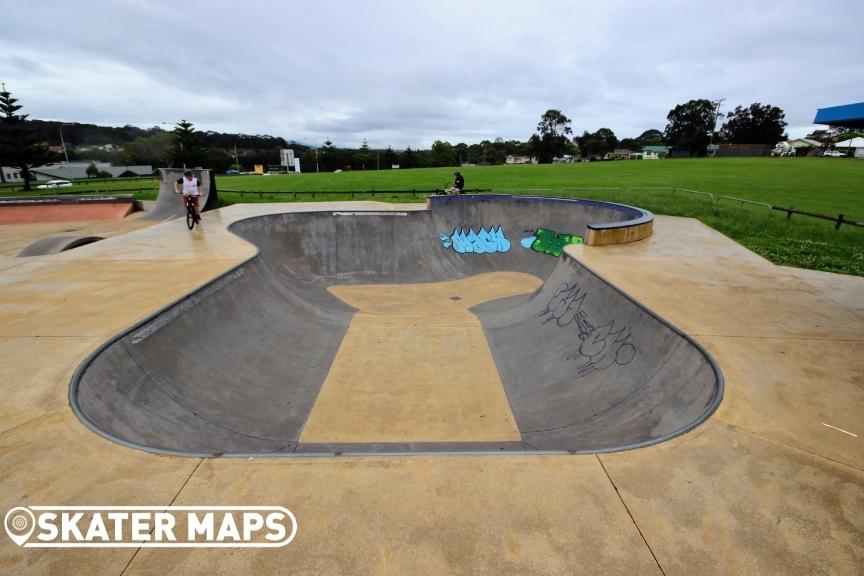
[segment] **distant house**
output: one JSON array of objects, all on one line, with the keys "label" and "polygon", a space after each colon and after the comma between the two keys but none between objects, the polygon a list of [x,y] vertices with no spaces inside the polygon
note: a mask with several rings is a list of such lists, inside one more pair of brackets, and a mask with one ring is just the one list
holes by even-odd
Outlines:
[{"label": "distant house", "polygon": [[635,151],[628,149],[620,149],[620,148],[604,155],[604,159],[610,159],[614,160],[621,159],[629,159],[631,155],[635,153]]},{"label": "distant house", "polygon": [[552,162],[555,163],[570,163],[575,162],[577,161],[577,157],[572,155],[563,155],[562,157],[558,158],[553,158]]},{"label": "distant house", "polygon": [[820,154],[822,143],[815,140],[802,138],[798,139],[778,142],[771,152],[771,156],[799,156],[816,155]]},{"label": "distant house", "polygon": [[505,164],[537,164],[537,160],[536,157],[521,156],[513,155],[507,155],[505,159]]},{"label": "distant house", "polygon": [[659,145],[652,145],[648,146],[644,146],[642,149],[642,159],[656,159],[668,157],[671,147],[667,146]]},{"label": "distant house", "polygon": [[92,145],[76,146],[74,149],[79,152],[102,151],[110,152],[122,150],[122,148],[117,147],[113,144],[102,144],[100,145]]},{"label": "distant house", "polygon": [[789,143],[792,147],[797,149],[804,148],[818,148],[822,146],[821,142],[815,140],[803,138],[798,138],[800,139],[790,140]]},{"label": "distant house", "polygon": [[717,156],[720,148],[720,144],[709,144],[706,149],[706,155],[709,156]]},{"label": "distant house", "polygon": [[845,141],[835,143],[835,148],[845,148],[850,156],[854,156],[856,158],[864,158],[864,137],[855,137]]},{"label": "distant house", "polygon": [[4,166],[0,166],[0,182],[6,183],[7,182],[24,182],[19,168]]},{"label": "distant house", "polygon": [[31,171],[37,180],[72,179],[80,179],[87,178],[87,170],[92,163],[98,170],[110,173],[114,177],[152,176],[153,172],[153,167],[148,165],[126,166],[114,166],[109,163],[97,162],[63,162],[59,163],[51,163],[32,168]]}]

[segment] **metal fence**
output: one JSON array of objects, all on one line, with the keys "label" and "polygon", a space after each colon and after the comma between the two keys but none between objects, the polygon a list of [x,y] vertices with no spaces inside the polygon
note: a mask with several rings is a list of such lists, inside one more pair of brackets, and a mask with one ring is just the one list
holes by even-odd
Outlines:
[{"label": "metal fence", "polygon": [[[842,225],[864,228],[864,223],[847,218],[844,214],[830,215],[788,207],[775,206],[767,203],[731,196],[715,194],[698,190],[669,187],[589,187],[577,188],[571,187],[558,189],[544,188],[531,188],[467,189],[465,193],[485,193],[544,196],[552,194],[590,196],[592,192],[610,193],[657,192],[682,193],[705,198],[716,206],[729,202],[736,203],[742,210],[747,206],[763,207],[769,217],[775,212],[785,212],[787,221],[795,215],[835,222],[835,229],[840,229]],[[353,198],[360,196],[381,197],[407,195],[414,197],[424,197],[442,193],[441,189],[366,190],[344,191],[258,191],[219,189],[220,194],[237,194],[242,198],[249,196],[256,196],[260,199],[267,197],[291,196],[292,200],[304,195],[312,198],[332,196],[349,196]],[[103,194],[153,192],[155,188],[86,189],[76,187],[74,190],[52,189],[53,194],[71,195],[84,194]],[[118,179],[89,179],[80,182],[85,183],[116,182]],[[145,180],[156,180],[153,176],[122,179],[131,182]],[[0,191],[15,190],[15,186],[0,186]]]},{"label": "metal fence", "polygon": [[[224,189],[219,188],[219,194],[236,194],[240,195],[241,199],[248,195],[262,198],[265,196],[273,197],[283,195],[291,195],[293,199],[298,198],[298,195],[309,196],[314,199],[319,196],[350,195],[352,199],[358,196],[370,196],[374,198],[377,195],[382,197],[398,195],[410,195],[413,197],[420,195],[424,197],[443,193],[442,189],[424,190],[413,189],[393,190],[378,190],[372,189],[368,190],[340,191],[333,190],[329,191],[325,190],[315,191],[251,191]],[[466,189],[463,193],[481,193],[492,192],[492,190],[486,189]]]},{"label": "metal fence", "polygon": [[659,191],[676,193],[678,192],[705,197],[713,204],[719,206],[723,201],[737,203],[742,210],[747,206],[756,206],[765,209],[768,218],[775,212],[785,212],[787,220],[791,218],[793,214],[834,222],[837,230],[844,224],[855,227],[864,227],[864,222],[855,221],[848,218],[842,213],[836,216],[787,207],[777,206],[762,202],[731,196],[713,194],[709,192],[687,189],[668,187],[651,187],[603,188],[594,187],[590,188],[565,188],[560,190],[561,193],[589,193],[593,191],[618,191],[622,193]]},{"label": "metal fence", "polygon": [[[160,179],[156,176],[135,176],[132,177],[96,178],[77,179],[55,178],[58,180],[67,180],[76,184],[88,184],[126,182],[152,181],[157,184]],[[24,187],[24,183],[19,181],[12,182],[0,183],[0,192],[11,191],[23,191]],[[31,190],[35,189],[46,181],[42,180],[31,180]]]}]

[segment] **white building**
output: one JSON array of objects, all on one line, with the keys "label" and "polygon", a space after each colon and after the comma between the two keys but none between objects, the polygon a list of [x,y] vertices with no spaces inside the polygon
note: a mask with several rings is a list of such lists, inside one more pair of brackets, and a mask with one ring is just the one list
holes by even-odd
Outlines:
[{"label": "white building", "polygon": [[154,173],[152,166],[145,165],[129,166],[114,166],[109,163],[99,162],[63,162],[59,163],[51,163],[32,168],[31,171],[37,180],[71,179],[82,179],[87,178],[87,169],[93,164],[98,170],[110,173],[113,177],[128,176],[150,176]]},{"label": "white building", "polygon": [[507,155],[505,159],[506,164],[537,164],[537,160],[536,157],[521,156],[511,155]]},{"label": "white building", "polygon": [[851,157],[860,158],[864,158],[864,137],[856,137],[845,141],[837,142],[834,146],[837,148],[842,148],[847,149],[848,155]]},{"label": "white building", "polygon": [[0,166],[0,182],[23,182],[23,179],[21,175],[20,169],[13,167],[4,166]]}]

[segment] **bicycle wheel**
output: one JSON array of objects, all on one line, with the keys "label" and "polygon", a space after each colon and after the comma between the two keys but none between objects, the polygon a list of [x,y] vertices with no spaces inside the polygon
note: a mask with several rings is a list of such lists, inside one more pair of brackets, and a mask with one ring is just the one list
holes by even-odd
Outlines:
[{"label": "bicycle wheel", "polygon": [[186,219],[187,227],[191,230],[195,226],[196,220],[194,207],[190,204],[187,208]]}]

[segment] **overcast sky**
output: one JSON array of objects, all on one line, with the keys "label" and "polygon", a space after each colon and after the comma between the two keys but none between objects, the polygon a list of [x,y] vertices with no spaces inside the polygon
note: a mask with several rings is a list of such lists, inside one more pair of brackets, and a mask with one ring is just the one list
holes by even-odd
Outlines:
[{"label": "overcast sky", "polygon": [[619,138],[634,137],[651,128],[664,129],[670,108],[694,98],[725,99],[721,112],[758,102],[783,108],[792,138],[808,133],[817,108],[864,101],[864,63],[860,51],[863,0],[728,0],[710,3],[697,0],[493,1],[451,0],[276,1],[27,0],[5,8],[0,25],[0,78],[33,118],[121,126],[127,124],[145,127],[187,119],[200,130],[268,134],[317,145],[329,138],[338,146],[357,146],[365,138],[371,147],[428,147],[435,139],[471,143],[498,138],[528,140],[546,109],[559,109],[572,120],[574,135],[608,126]]}]

